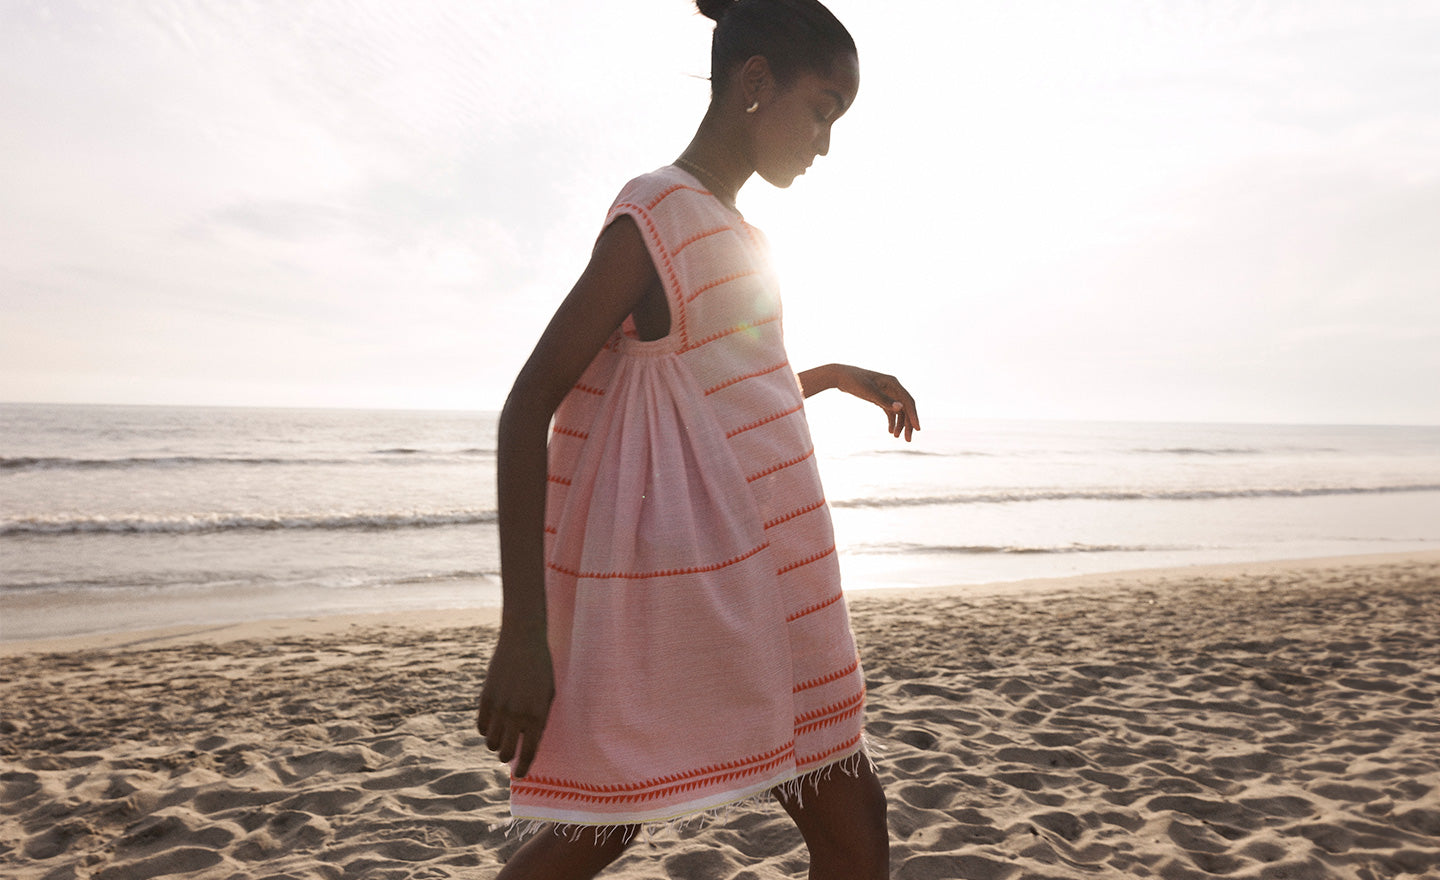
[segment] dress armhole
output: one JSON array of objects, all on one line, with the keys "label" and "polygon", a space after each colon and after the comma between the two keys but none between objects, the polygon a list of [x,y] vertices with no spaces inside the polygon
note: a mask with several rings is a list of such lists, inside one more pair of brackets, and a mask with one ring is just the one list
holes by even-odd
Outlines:
[{"label": "dress armhole", "polygon": [[622,328],[629,346],[662,347],[672,350],[681,350],[685,345],[685,300],[673,259],[662,241],[655,220],[642,205],[621,198],[611,209],[604,224],[605,230],[622,216],[629,216],[639,230],[665,294],[670,314],[670,330],[663,338],[641,342],[634,324],[633,315],[626,318]]}]

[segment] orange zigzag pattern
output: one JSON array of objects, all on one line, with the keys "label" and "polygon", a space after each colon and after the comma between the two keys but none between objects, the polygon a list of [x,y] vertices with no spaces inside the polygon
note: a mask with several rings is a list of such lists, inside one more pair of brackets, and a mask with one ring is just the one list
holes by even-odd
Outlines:
[{"label": "orange zigzag pattern", "polygon": [[781,765],[793,757],[794,740],[780,747],[753,757],[655,778],[636,783],[601,785],[543,777],[534,777],[511,780],[512,792],[560,800],[582,800],[595,803],[643,802],[698,788],[752,776]]}]

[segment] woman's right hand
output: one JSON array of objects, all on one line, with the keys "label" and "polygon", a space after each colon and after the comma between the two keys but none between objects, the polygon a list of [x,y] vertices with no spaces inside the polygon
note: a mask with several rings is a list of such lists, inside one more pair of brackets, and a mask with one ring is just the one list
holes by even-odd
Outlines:
[{"label": "woman's right hand", "polygon": [[551,656],[543,629],[537,634],[511,635],[503,629],[491,660],[478,702],[476,729],[486,738],[486,744],[502,762],[509,763],[518,756],[512,774],[519,779],[526,776],[540,743],[554,696],[554,680]]}]

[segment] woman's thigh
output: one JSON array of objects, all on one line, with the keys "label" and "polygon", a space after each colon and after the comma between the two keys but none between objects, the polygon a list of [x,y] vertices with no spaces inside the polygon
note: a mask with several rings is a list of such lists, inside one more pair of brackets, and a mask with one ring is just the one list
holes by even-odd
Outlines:
[{"label": "woman's thigh", "polygon": [[622,854],[634,836],[635,829],[621,829],[598,840],[591,831],[582,831],[576,838],[551,831],[540,831],[510,857],[496,880],[586,880],[593,877]]},{"label": "woman's thigh", "polygon": [[798,796],[777,795],[781,803],[796,823],[811,853],[811,880],[877,880],[888,877],[888,832],[884,791],[870,764],[865,760],[853,774],[836,769],[830,775],[815,782],[806,781]]}]

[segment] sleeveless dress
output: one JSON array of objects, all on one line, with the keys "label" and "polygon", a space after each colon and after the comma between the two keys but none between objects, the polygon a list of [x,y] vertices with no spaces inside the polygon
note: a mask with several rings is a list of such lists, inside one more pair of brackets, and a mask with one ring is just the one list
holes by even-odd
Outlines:
[{"label": "sleeveless dress", "polygon": [[743,801],[846,761],[862,760],[864,682],[843,598],[833,534],[797,380],[783,349],[780,300],[763,236],[682,170],[668,166],[627,183],[610,210],[605,225],[628,214],[642,233],[668,299],[672,332],[660,340],[640,341],[630,319],[607,343],[556,412],[549,447],[546,539],[548,624],[557,691],[539,750],[527,776],[510,781],[513,819],[591,827],[667,823]]}]

